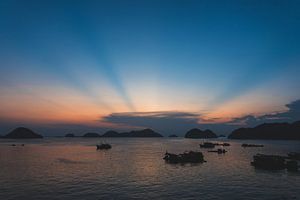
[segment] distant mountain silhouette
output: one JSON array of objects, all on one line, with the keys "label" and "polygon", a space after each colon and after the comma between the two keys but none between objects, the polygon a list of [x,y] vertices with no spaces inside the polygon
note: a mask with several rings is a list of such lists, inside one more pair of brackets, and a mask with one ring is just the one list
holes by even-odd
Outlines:
[{"label": "distant mountain silhouette", "polygon": [[28,139],[39,138],[43,138],[43,136],[38,134],[27,128],[23,127],[19,127],[15,129],[9,133],[5,136],[4,137],[4,138],[15,139]]},{"label": "distant mountain silhouette", "polygon": [[71,133],[69,133],[64,136],[66,137],[75,137],[75,135]]},{"label": "distant mountain silhouette", "polygon": [[156,132],[151,129],[145,129],[141,130],[127,132],[119,133],[115,131],[109,131],[104,134],[103,137],[163,137],[162,135]]},{"label": "distant mountain silhouette", "polygon": [[87,133],[82,136],[83,137],[102,137],[97,133]]},{"label": "distant mountain silhouette", "polygon": [[109,131],[108,131],[101,136],[103,137],[120,137],[120,134],[118,132],[111,130]]},{"label": "distant mountain silhouette", "polygon": [[265,123],[257,126],[253,128],[240,128],[236,130],[235,130],[227,137],[230,139],[271,139],[278,140],[282,139],[293,140],[300,140],[300,121],[298,121],[291,124],[287,123]]},{"label": "distant mountain silhouette", "polygon": [[217,138],[217,135],[215,133],[208,129],[204,131],[203,131],[199,129],[195,128],[190,130],[185,134],[185,138]]}]

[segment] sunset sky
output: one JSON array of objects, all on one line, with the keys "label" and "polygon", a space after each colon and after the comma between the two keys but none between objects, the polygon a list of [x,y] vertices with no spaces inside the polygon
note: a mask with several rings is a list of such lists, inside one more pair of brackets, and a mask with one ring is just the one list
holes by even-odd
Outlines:
[{"label": "sunset sky", "polygon": [[249,126],[268,121],[293,121],[300,120],[300,63],[300,1],[263,1],[259,0],[239,1],[144,0],[70,1],[27,1],[1,0],[0,5],[0,135],[17,126],[25,126],[35,128],[46,135],[57,135],[71,131],[82,133],[86,131],[125,130],[149,127],[166,135],[172,133],[182,134],[190,128],[209,128],[220,133],[227,133],[237,126]]}]

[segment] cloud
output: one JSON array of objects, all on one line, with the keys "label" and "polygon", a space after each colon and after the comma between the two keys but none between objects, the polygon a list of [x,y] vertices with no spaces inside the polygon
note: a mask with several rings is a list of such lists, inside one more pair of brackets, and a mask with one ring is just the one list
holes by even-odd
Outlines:
[{"label": "cloud", "polygon": [[300,120],[300,100],[297,100],[287,104],[286,103],[287,111],[272,113],[274,114],[267,114],[259,116],[249,115],[238,118],[235,118],[228,123],[228,124],[244,126],[255,126],[262,123],[266,123],[283,122],[293,122],[299,120]]},{"label": "cloud", "polygon": [[102,134],[106,131],[111,129],[119,131],[127,131],[137,129],[150,128],[167,136],[174,133],[182,136],[188,129],[200,126],[198,123],[200,115],[196,113],[182,112],[176,112],[162,111],[160,112],[136,112],[114,113],[101,118],[96,121],[101,121],[97,125],[97,122],[92,125],[81,124],[63,123],[58,123],[42,124],[31,122],[25,123],[24,121],[23,123],[15,121],[8,121],[4,119],[0,120],[0,135],[4,135],[13,129],[19,126],[23,126],[28,127],[39,133],[40,133],[46,136],[53,136],[64,135],[67,133],[73,133],[76,135],[82,135],[86,132],[96,132]]},{"label": "cloud", "polygon": [[271,114],[267,114],[260,116],[248,115],[238,118],[234,118],[228,122],[216,122],[215,123],[213,119],[209,120],[201,118],[201,114],[197,113],[183,112],[171,111],[149,112],[137,112],[117,113],[113,113],[101,119],[101,121],[107,122],[120,125],[126,125],[137,128],[151,128],[165,135],[173,134],[177,134],[183,136],[187,130],[197,127],[203,129],[210,129],[214,131],[218,134],[229,134],[233,130],[240,127],[250,127],[255,126],[262,123],[283,122],[291,122],[295,121],[300,120],[300,100],[297,100],[286,105],[287,111],[282,112],[278,112]]},{"label": "cloud", "polygon": [[106,125],[97,124],[97,126],[93,126],[81,124],[41,124],[27,123],[11,122],[0,119],[0,135],[3,135],[12,129],[18,126],[26,126],[35,130],[45,135],[63,135],[70,132],[74,133],[77,135],[81,135],[86,132],[90,131],[102,133],[110,129],[115,129],[118,131],[126,131],[134,129],[150,128],[166,136],[172,134],[176,134],[182,137],[190,128],[210,129],[219,134],[229,134],[234,129],[242,127],[252,127],[262,123],[283,122],[292,122],[300,120],[300,100],[296,100],[286,105],[287,110],[259,116],[252,115],[248,115],[238,118],[234,118],[228,122],[217,122],[219,119],[204,119],[200,113],[173,111],[142,112],[136,112],[114,113],[103,117],[97,120]]},{"label": "cloud", "polygon": [[122,125],[127,125],[138,128],[147,128],[145,127],[151,128],[165,135],[174,133],[182,135],[184,133],[190,128],[199,126],[198,122],[200,117],[200,115],[196,113],[185,112],[169,111],[161,111],[157,112],[137,112],[117,113],[113,113],[100,119],[102,121]]}]

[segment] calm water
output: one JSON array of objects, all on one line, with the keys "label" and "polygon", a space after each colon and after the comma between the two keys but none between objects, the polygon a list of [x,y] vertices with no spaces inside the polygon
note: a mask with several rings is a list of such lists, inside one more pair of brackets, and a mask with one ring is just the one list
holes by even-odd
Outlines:
[{"label": "calm water", "polygon": [[[174,165],[166,164],[162,158],[166,150],[176,153],[180,153],[186,150],[200,150],[199,143],[203,140],[197,140],[178,138],[151,138],[147,139],[123,138],[105,139],[114,147],[107,151],[96,151],[95,144],[101,140],[94,139],[74,138],[49,138],[49,139],[17,141],[0,139],[0,199],[41,199],[45,200],[49,199],[78,200],[85,199],[89,200],[102,199],[204,199],[300,199],[300,173],[290,173],[285,171],[275,172],[254,169],[250,164],[253,155],[257,153],[267,153],[284,155],[291,151],[300,151],[300,142],[284,141],[251,141],[251,143],[265,144],[265,148],[243,148],[239,146],[245,141],[229,141],[232,145],[226,148],[229,152],[223,156],[201,149],[205,156],[206,163],[194,165]],[[13,143],[25,143],[24,147],[19,146],[15,147],[8,146]]]}]

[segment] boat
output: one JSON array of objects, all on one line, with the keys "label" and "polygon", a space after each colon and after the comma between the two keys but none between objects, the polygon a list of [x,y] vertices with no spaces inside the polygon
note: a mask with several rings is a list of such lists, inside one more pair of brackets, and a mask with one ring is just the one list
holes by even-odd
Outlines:
[{"label": "boat", "polygon": [[200,148],[214,148],[215,146],[215,144],[210,142],[205,142],[202,144],[200,144]]},{"label": "boat", "polygon": [[297,172],[299,167],[297,161],[285,156],[272,155],[258,154],[257,154],[253,157],[254,161],[250,163],[256,168],[268,170],[280,170],[287,169],[287,171],[293,172]]},{"label": "boat", "polygon": [[204,157],[202,153],[202,152],[189,151],[181,154],[175,154],[166,152],[164,157],[163,159],[168,163],[175,164],[180,163],[184,164],[185,163],[200,163],[205,162]]},{"label": "boat", "polygon": [[240,146],[244,147],[264,147],[264,145],[248,144],[245,143]]},{"label": "boat", "polygon": [[290,152],[289,154],[288,152],[288,157],[289,159],[298,160],[300,161],[300,153],[294,152]]},{"label": "boat", "polygon": [[299,168],[297,161],[293,160],[290,160],[286,162],[286,167],[288,171],[293,172],[297,172],[298,170],[298,166]]},{"label": "boat", "polygon": [[96,145],[98,151],[99,150],[105,150],[110,149],[113,147],[111,145],[106,143],[103,143],[99,145]]},{"label": "boat", "polygon": [[253,162],[251,162],[251,166],[252,164],[255,168],[269,170],[282,170],[286,168],[285,159],[283,156],[273,155],[257,154],[253,156]]},{"label": "boat", "polygon": [[219,149],[215,150],[207,151],[209,152],[214,152],[220,154],[225,154],[227,151],[224,149]]},{"label": "boat", "polygon": [[216,146],[230,146],[230,144],[228,143],[212,143]]}]

